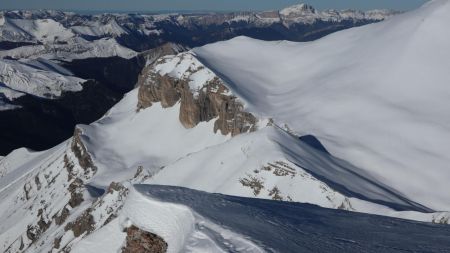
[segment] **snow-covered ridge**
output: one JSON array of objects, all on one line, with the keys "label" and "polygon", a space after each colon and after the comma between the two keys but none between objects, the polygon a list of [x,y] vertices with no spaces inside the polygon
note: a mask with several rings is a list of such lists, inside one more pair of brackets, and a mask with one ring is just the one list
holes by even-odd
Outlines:
[{"label": "snow-covered ridge", "polygon": [[128,33],[121,25],[119,25],[115,19],[111,19],[108,23],[102,24],[102,23],[98,21],[94,22],[90,22],[81,26],[74,26],[70,28],[74,31],[74,32],[78,34],[85,35],[100,37],[109,35],[110,36],[116,37]]},{"label": "snow-covered ridge", "polygon": [[280,14],[284,16],[295,15],[299,15],[305,13],[314,13],[317,11],[312,6],[305,4],[300,4],[298,5],[294,5],[281,10],[280,13]]},{"label": "snow-covered ridge", "polygon": [[188,80],[190,88],[194,94],[198,94],[198,91],[209,82],[213,80],[216,76],[212,71],[206,68],[190,53],[182,53],[178,55],[167,56],[160,59],[156,62],[154,68],[157,73],[163,76],[167,75],[173,78]]},{"label": "snow-covered ridge", "polygon": [[54,98],[59,96],[66,91],[80,91],[82,88],[81,83],[86,82],[83,79],[72,76],[67,73],[59,73],[47,67],[53,65],[49,62],[46,62],[48,66],[39,65],[38,62],[31,62],[29,63],[12,60],[2,59],[0,61],[0,83],[5,86],[0,91],[3,94],[9,99],[12,100],[20,96],[21,93],[25,93],[44,98]]},{"label": "snow-covered ridge", "polygon": [[[448,117],[444,117],[449,99],[446,84],[449,80],[441,65],[448,66],[448,39],[442,31],[448,22],[448,5],[433,3],[422,9],[384,23],[342,32],[312,43],[264,42],[243,38],[198,48],[190,52],[166,56],[145,68],[136,89],[130,92],[101,119],[90,125],[78,126],[73,138],[48,151],[36,152],[20,149],[0,160],[0,251],[52,252],[67,251],[82,252],[121,251],[131,224],[159,236],[169,243],[170,250],[218,252],[224,246],[257,250],[247,238],[204,219],[185,205],[165,203],[145,196],[145,192],[136,192],[132,185],[141,183],[181,186],[207,191],[247,197],[311,203],[324,207],[447,224],[450,216],[448,212],[427,212],[447,209],[446,182],[446,147]],[[237,125],[245,113],[250,114],[256,127],[248,125],[234,135],[216,130],[216,124],[222,118],[223,124]],[[327,150],[320,150],[302,139],[306,135],[315,135]],[[356,244],[351,238],[332,237],[332,244],[341,243],[353,249]],[[383,231],[392,231],[400,221],[384,219]],[[40,70],[47,64],[39,61],[16,61]],[[410,146],[409,134],[426,146]],[[433,48],[442,50],[428,58],[430,43]],[[438,233],[441,226],[420,224]],[[299,232],[298,227],[288,222],[284,228]],[[52,69],[61,76],[70,75],[63,69]],[[210,204],[220,211],[224,201]],[[137,106],[144,96],[148,100],[146,106]],[[255,218],[256,224],[267,222],[284,229],[265,218],[260,222]],[[385,159],[384,148],[395,156]],[[275,202],[279,209],[289,203]],[[174,196],[178,199],[189,199],[189,195]],[[386,37],[391,39],[388,47],[378,48],[386,44]],[[289,246],[290,240],[280,240],[284,246]],[[402,53],[394,62],[390,56]],[[395,132],[397,126],[403,130],[402,134]],[[428,80],[426,89],[419,84]],[[182,124],[188,119],[195,119],[189,124]],[[265,230],[268,237],[275,230]],[[417,229],[416,223],[406,222]],[[227,111],[231,106],[240,109]],[[434,159],[443,158],[444,164]],[[383,140],[390,140],[385,147]],[[226,243],[218,244],[217,238]],[[436,164],[445,169],[436,169]]]},{"label": "snow-covered ridge", "polygon": [[40,58],[61,60],[70,61],[75,59],[98,58],[117,56],[127,59],[134,58],[137,54],[137,52],[122,46],[113,38],[107,38],[96,40],[92,42],[87,41],[81,38],[76,37],[69,40],[67,44],[43,45],[30,45],[8,50],[0,51],[0,57],[12,57],[18,59],[33,59]]},{"label": "snow-covered ridge", "polygon": [[305,4],[299,4],[288,7],[284,9],[279,12],[280,17],[284,24],[288,26],[294,24],[299,23],[308,24],[312,24],[318,21],[331,22],[338,22],[346,20],[352,20],[355,22],[362,20],[369,20],[380,21],[388,18],[399,13],[394,11],[388,10],[372,10],[368,11],[346,10],[342,10],[340,11],[331,9],[331,10],[318,11],[313,7],[309,5]]},{"label": "snow-covered ridge", "polygon": [[450,176],[450,159],[446,151],[450,149],[450,138],[448,110],[450,76],[447,69],[450,64],[450,37],[446,29],[450,21],[450,1],[442,0],[427,3],[420,9],[394,17],[384,22],[335,33],[320,40],[308,43],[278,42],[265,42],[242,37],[193,50],[202,62],[226,81],[233,92],[245,102],[247,110],[257,115],[272,116],[277,124],[282,125],[286,123],[293,132],[299,135],[311,134],[317,137],[332,154],[347,161],[401,193],[409,199],[435,210],[450,210],[450,197],[446,194],[448,187],[446,179]]},{"label": "snow-covered ridge", "polygon": [[6,41],[22,41],[27,40],[31,42],[52,43],[64,42],[64,41],[75,36],[70,29],[65,28],[62,24],[52,19],[39,19],[35,20],[17,19],[5,19],[3,16],[3,24],[0,24],[0,28],[1,40]]}]

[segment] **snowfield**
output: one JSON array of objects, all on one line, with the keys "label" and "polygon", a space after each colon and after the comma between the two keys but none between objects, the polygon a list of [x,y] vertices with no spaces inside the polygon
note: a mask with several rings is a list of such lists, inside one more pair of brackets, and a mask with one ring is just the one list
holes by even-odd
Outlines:
[{"label": "snowfield", "polygon": [[418,10],[393,17],[387,21],[336,33],[314,42],[307,43],[279,42],[265,42],[242,37],[193,49],[199,60],[225,80],[234,93],[244,101],[248,110],[263,117],[273,117],[279,126],[286,124],[297,135],[315,135],[333,155],[351,163],[373,177],[413,200],[434,210],[450,210],[450,199],[447,180],[450,176],[450,158],[447,152],[450,148],[450,120],[448,116],[450,96],[448,67],[450,63],[450,37],[447,27],[450,22],[450,0],[437,0],[428,3]]}]

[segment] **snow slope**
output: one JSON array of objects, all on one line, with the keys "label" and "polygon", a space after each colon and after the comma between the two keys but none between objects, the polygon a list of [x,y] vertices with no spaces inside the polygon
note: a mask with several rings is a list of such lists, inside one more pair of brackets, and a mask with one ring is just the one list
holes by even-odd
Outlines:
[{"label": "snow slope", "polygon": [[72,252],[119,252],[125,244],[126,233],[122,232],[128,227],[133,225],[162,237],[168,244],[168,253],[179,252],[295,252],[334,252],[338,251],[353,252],[379,252],[381,246],[384,252],[400,252],[406,250],[414,251],[425,248],[430,252],[447,251],[450,246],[447,237],[450,232],[448,227],[434,224],[425,224],[377,216],[325,209],[305,204],[261,200],[206,193],[185,188],[139,184],[133,187],[118,218],[74,245]]},{"label": "snow slope", "polygon": [[115,19],[111,19],[108,23],[104,24],[101,23],[97,21],[98,22],[88,22],[87,24],[80,26],[72,26],[71,29],[77,34],[93,36],[95,37],[112,36],[116,37],[127,33],[127,32],[124,28],[119,25]]},{"label": "snow slope", "polygon": [[[309,203],[332,209],[340,209],[422,221],[435,221],[447,217],[448,213],[426,213],[427,209],[409,200],[399,193],[356,168],[350,164],[318,151],[294,137],[275,127],[265,127],[253,133],[237,136],[225,143],[213,146],[179,159],[175,162],[166,166],[162,170],[142,182],[151,184],[180,186],[210,192],[239,196]],[[248,186],[249,182],[257,183],[262,186],[257,192],[257,187]],[[410,211],[395,211],[395,209]]]},{"label": "snow slope", "polygon": [[3,22],[4,23],[0,22],[0,40],[11,41],[25,41],[47,43],[64,42],[71,38],[75,36],[75,35],[71,30],[66,28],[60,23],[51,19],[38,19],[34,20],[18,19],[5,19],[3,16]]},{"label": "snow slope", "polygon": [[179,103],[171,108],[164,108],[158,103],[140,112],[136,112],[137,98],[137,88],[126,95],[124,99],[111,109],[108,114],[98,121],[90,125],[79,126],[82,132],[82,140],[88,151],[92,153],[94,161],[99,170],[93,184],[101,186],[108,186],[111,180],[120,181],[132,178],[139,166],[143,166],[156,174],[162,167],[175,161],[189,154],[226,141],[231,137],[218,134],[213,133],[214,121],[201,123],[197,127],[190,129],[185,129],[179,121]]},{"label": "snow slope", "polygon": [[[376,216],[325,209],[314,206],[296,203],[278,202],[206,193],[183,188],[163,186],[137,185],[136,190],[145,198],[150,199],[167,208],[174,205],[189,208],[191,212],[203,220],[207,220],[207,224],[201,224],[200,229],[219,243],[230,246],[224,252],[259,252],[259,247],[266,252],[380,252],[380,248],[384,252],[423,251],[437,252],[449,250],[448,233],[448,227]],[[212,224],[216,224],[218,228],[224,227],[240,237],[254,243],[258,248],[254,249],[236,248],[236,243],[228,239],[225,233],[217,234]],[[145,216],[153,220],[160,218],[168,224],[177,220],[181,216],[167,217],[158,212],[154,217]],[[230,238],[236,240],[236,235]],[[205,250],[204,252],[218,252]]]},{"label": "snow slope", "polygon": [[208,82],[213,80],[216,76],[213,72],[206,68],[191,54],[180,54],[175,56],[171,55],[160,58],[155,67],[156,72],[161,75],[166,75],[174,78],[181,79],[189,79],[189,86],[192,92],[196,93]]},{"label": "snow slope", "polygon": [[450,96],[448,67],[450,63],[450,34],[447,27],[450,22],[450,0],[436,0],[428,3],[418,10],[394,17],[383,22],[336,33],[314,42],[307,43],[277,42],[265,42],[242,37],[194,49],[195,54],[207,66],[224,79],[235,94],[245,101],[246,107],[249,111],[264,117],[273,117],[278,126],[286,123],[293,132],[299,135],[311,134],[317,137],[333,155],[351,163],[372,177],[394,189],[410,199],[435,210],[450,210],[450,200],[447,180],[450,176],[450,158],[447,151],[450,147],[450,120],[448,116]]},{"label": "snow slope", "polygon": [[78,91],[82,90],[81,83],[86,82],[83,79],[72,76],[68,71],[49,62],[45,61],[32,61],[28,64],[27,62],[3,59],[0,59],[0,84],[6,87],[0,87],[0,94],[3,94],[11,100],[18,97],[23,93],[25,93],[44,98],[52,98],[61,96],[62,92],[69,91]]},{"label": "snow slope", "polygon": [[[88,126],[79,126],[81,133],[81,139],[99,170],[90,184],[104,188],[112,181],[123,181],[133,177],[137,178],[134,182],[145,182],[155,184],[182,186],[212,192],[241,196],[293,201],[316,204],[324,207],[335,208],[428,221],[434,220],[439,214],[424,214],[418,213],[431,210],[415,202],[374,176],[347,162],[312,148],[294,136],[275,126],[266,126],[267,121],[260,119],[258,131],[232,138],[213,132],[215,119],[208,122],[202,122],[191,129],[185,129],[179,121],[181,103],[176,103],[173,107],[163,108],[160,103],[155,103],[150,107],[136,112],[139,90],[135,89],[131,92],[106,115],[97,122]],[[189,85],[196,69],[210,74],[210,70],[200,63],[190,52],[172,56],[166,56],[155,62],[152,71],[179,80],[186,80],[193,94],[208,83],[209,77],[194,88]],[[404,209],[409,212],[397,212]]]},{"label": "snow slope", "polygon": [[55,59],[69,61],[74,59],[97,58],[101,58],[117,56],[127,59],[134,58],[137,54],[137,52],[122,46],[118,44],[116,40],[112,38],[107,38],[96,40],[91,42],[79,37],[68,39],[67,44],[36,45],[25,46],[8,50],[0,51],[0,57],[7,57],[33,59],[41,58],[50,59]]}]

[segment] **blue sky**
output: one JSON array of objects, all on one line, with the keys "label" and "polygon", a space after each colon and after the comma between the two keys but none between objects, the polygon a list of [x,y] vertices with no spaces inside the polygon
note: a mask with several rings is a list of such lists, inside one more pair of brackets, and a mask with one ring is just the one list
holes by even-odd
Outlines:
[{"label": "blue sky", "polygon": [[135,11],[185,10],[223,10],[263,10],[280,9],[287,6],[303,2],[310,4],[319,9],[327,9],[331,8],[342,9],[360,9],[364,10],[377,8],[381,8],[401,10],[407,10],[415,8],[422,4],[427,0],[0,0],[0,9],[52,9],[75,10],[89,10],[93,11],[98,10]]}]

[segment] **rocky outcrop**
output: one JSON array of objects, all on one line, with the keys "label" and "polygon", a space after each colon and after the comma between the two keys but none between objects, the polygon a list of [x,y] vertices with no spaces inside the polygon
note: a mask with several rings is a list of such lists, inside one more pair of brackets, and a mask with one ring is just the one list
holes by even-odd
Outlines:
[{"label": "rocky outcrop", "polygon": [[86,211],[73,222],[68,223],[65,227],[65,231],[72,230],[75,237],[78,237],[82,235],[91,233],[95,228],[95,223],[94,218],[91,214],[92,210],[88,208]]},{"label": "rocky outcrop", "polygon": [[94,173],[94,175],[97,170],[97,167],[95,166],[93,161],[81,139],[82,131],[80,128],[76,127],[72,141],[71,148],[71,149],[78,160],[79,165],[84,169],[85,175],[89,174],[90,173]]},{"label": "rocky outcrop", "polygon": [[[217,76],[204,83],[202,87],[193,90],[189,83],[189,72],[182,78],[171,77],[169,74],[162,75],[155,70],[155,65],[150,65],[144,69],[142,74],[138,82],[139,89],[137,111],[141,110],[151,106],[154,103],[160,102],[163,108],[171,107],[180,101],[180,112],[179,117],[180,121],[185,128],[193,128],[199,123],[216,119],[214,127],[215,132],[219,131],[225,135],[231,134],[233,136],[243,133],[256,130],[257,119],[250,113],[244,111],[244,106],[235,96],[231,95],[229,90]],[[195,71],[205,67],[202,66]]]},{"label": "rocky outcrop", "polygon": [[174,55],[184,51],[185,51],[189,50],[187,48],[179,44],[169,42],[162,45],[144,52],[140,53],[140,57],[144,58],[147,66],[153,63],[158,59],[164,56],[169,55]]},{"label": "rocky outcrop", "polygon": [[127,228],[126,246],[122,248],[122,253],[163,253],[167,252],[167,248],[168,246],[166,242],[160,237],[156,235],[146,231],[142,230],[135,226],[130,226],[132,227]]}]

